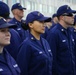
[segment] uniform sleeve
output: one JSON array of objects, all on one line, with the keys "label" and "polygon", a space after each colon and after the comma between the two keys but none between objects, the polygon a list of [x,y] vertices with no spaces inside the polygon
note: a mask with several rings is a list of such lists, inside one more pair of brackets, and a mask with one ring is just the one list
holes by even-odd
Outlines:
[{"label": "uniform sleeve", "polygon": [[21,70],[21,75],[28,75],[28,68],[31,57],[31,50],[30,46],[25,43],[21,45],[19,49],[19,53],[17,57],[17,62]]},{"label": "uniform sleeve", "polygon": [[51,49],[53,56],[53,65],[52,69],[53,75],[58,75],[56,74],[57,68],[56,69],[57,66],[57,60],[56,62],[57,55],[57,51],[58,47],[57,49],[58,45],[58,38],[56,34],[52,33],[51,33],[47,36],[47,40]]}]

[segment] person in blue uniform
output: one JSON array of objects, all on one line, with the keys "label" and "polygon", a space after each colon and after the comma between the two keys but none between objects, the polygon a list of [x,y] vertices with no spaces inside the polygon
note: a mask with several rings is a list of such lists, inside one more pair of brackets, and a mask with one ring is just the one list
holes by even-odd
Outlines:
[{"label": "person in blue uniform", "polygon": [[16,62],[15,61],[5,48],[4,49],[5,46],[10,44],[10,40],[11,34],[10,36],[9,28],[13,28],[15,25],[9,23],[8,24],[4,18],[0,17],[0,75],[20,75],[20,70]]},{"label": "person in blue uniform", "polygon": [[[71,26],[71,29],[73,33],[75,44],[74,50],[75,52],[74,51],[75,57],[75,65],[76,63],[76,14],[74,17],[74,23],[72,28]],[[76,64],[75,67],[76,69]],[[75,74],[76,75],[76,71]]]},{"label": "person in blue uniform", "polygon": [[15,3],[14,5],[13,3],[11,10],[13,14],[14,18],[13,17],[10,21],[10,23],[16,24],[17,26],[17,28],[14,28],[19,34],[21,38],[22,41],[26,38],[27,34],[27,32],[21,27],[23,26],[21,26],[24,20],[21,19],[24,17],[24,10],[26,10],[26,8],[22,7],[20,3]]},{"label": "person in blue uniform", "polygon": [[[18,48],[21,42],[21,39],[17,31],[12,28],[11,30],[10,28],[11,37],[10,41],[12,42],[7,46],[6,47],[6,48],[10,54],[11,54],[14,59],[16,59],[17,54],[18,52]],[[1,1],[0,2],[0,16],[6,19],[6,21],[7,21],[10,15],[10,13],[9,8],[7,4]]]},{"label": "person in blue uniform", "polygon": [[51,30],[58,22],[57,14],[55,12],[52,16],[52,21],[51,21],[52,23]]},{"label": "person in blue uniform", "polygon": [[53,55],[53,66],[52,71],[53,75],[75,75],[76,70],[75,67],[75,62],[74,47],[75,43],[74,40],[71,30],[68,28],[73,25],[74,21],[74,17],[73,14],[76,13],[76,11],[71,9],[68,5],[63,5],[59,7],[57,11],[57,15],[59,22],[56,26],[52,28],[47,38],[49,44],[51,48]]},{"label": "person in blue uniform", "polygon": [[[50,21],[45,23],[46,27],[45,29],[45,33],[40,35],[42,36],[40,37],[43,37],[45,40],[47,36],[48,36],[50,28],[51,28],[52,24],[51,20],[52,22],[52,19],[50,19]],[[51,17],[50,16],[50,18],[51,18]]]},{"label": "person in blue uniform", "polygon": [[51,50],[48,43],[44,38],[40,37],[40,34],[43,34],[45,31],[45,27],[44,22],[50,21],[49,20],[50,18],[49,17],[45,17],[44,15],[37,11],[32,11],[34,12],[31,12],[27,15],[26,20],[26,27],[24,28],[29,29],[29,35],[22,43],[19,48],[19,52],[17,58],[17,62],[21,70],[21,75],[52,75],[52,71],[51,73],[52,67],[52,55]]}]

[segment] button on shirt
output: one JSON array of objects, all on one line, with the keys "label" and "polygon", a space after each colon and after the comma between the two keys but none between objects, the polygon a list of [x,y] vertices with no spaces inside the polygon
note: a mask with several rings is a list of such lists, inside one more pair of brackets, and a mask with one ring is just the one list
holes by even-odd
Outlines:
[{"label": "button on shirt", "polygon": [[25,38],[27,39],[25,40],[24,41],[19,48],[19,53],[17,59],[17,63],[18,63],[22,73],[20,74],[23,75],[52,75],[51,68],[52,70],[52,55],[51,50],[46,40],[42,38],[41,39],[40,41],[35,39],[33,35],[29,34],[29,37]]},{"label": "button on shirt", "polygon": [[52,72],[53,70],[53,75],[75,75],[75,62],[74,49],[74,45],[75,45],[73,37],[71,31],[69,29],[65,29],[58,23],[55,27],[51,29],[49,34],[47,38],[48,41],[52,51],[53,55],[53,67]]}]

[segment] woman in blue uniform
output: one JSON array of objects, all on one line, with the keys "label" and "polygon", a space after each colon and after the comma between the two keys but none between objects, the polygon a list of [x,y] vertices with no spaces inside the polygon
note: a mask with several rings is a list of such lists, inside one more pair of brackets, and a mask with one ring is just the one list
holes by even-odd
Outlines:
[{"label": "woman in blue uniform", "polygon": [[8,24],[4,18],[0,17],[0,75],[20,75],[20,70],[16,62],[15,61],[7,51],[4,47],[5,47],[5,46],[10,44],[10,35],[11,37],[9,30],[10,26],[11,28],[15,26],[15,25],[9,23]]},{"label": "woman in blue uniform", "polygon": [[37,11],[32,11],[34,12],[29,13],[26,18],[26,24],[25,29],[29,29],[29,35],[23,42],[20,46],[19,49],[19,53],[17,57],[17,61],[19,66],[21,70],[21,75],[52,75],[51,71],[52,67],[52,55],[51,50],[48,44],[48,43],[44,38],[40,37],[40,33],[41,34],[45,32],[45,27],[44,22],[50,21],[50,18],[42,16],[44,15],[42,14],[41,13]]}]

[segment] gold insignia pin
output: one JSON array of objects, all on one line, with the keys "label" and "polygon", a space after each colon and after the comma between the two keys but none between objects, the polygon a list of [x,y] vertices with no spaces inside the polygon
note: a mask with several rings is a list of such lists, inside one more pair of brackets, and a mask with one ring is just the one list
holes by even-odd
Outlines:
[{"label": "gold insignia pin", "polygon": [[0,19],[4,18],[0,16]]},{"label": "gold insignia pin", "polygon": [[40,13],[38,13],[38,16],[40,16]]},{"label": "gold insignia pin", "polygon": [[18,5],[19,6],[21,6],[20,2]]},{"label": "gold insignia pin", "polygon": [[67,9],[69,9],[69,6],[67,6]]}]

